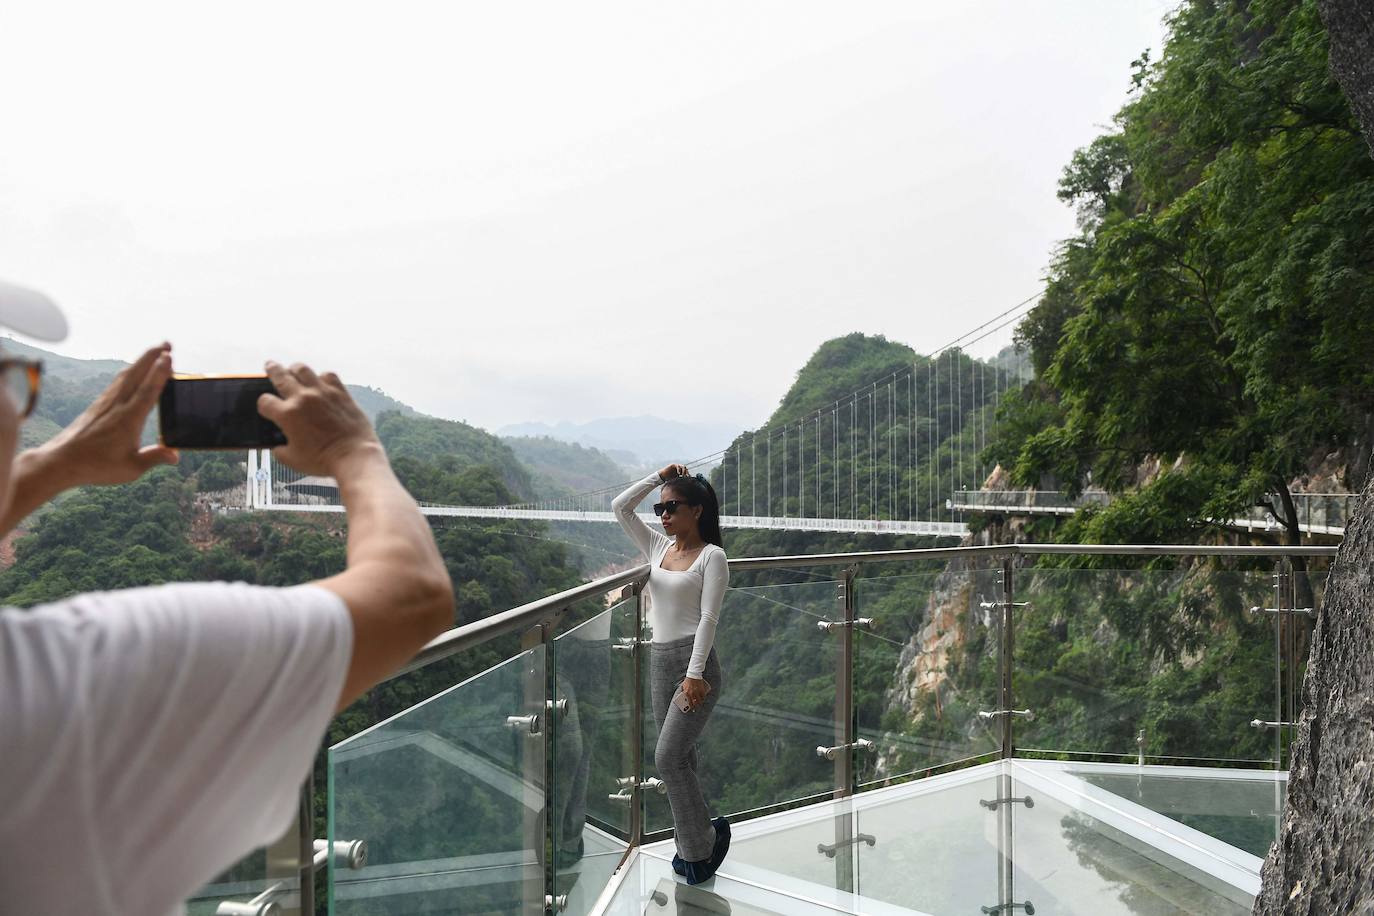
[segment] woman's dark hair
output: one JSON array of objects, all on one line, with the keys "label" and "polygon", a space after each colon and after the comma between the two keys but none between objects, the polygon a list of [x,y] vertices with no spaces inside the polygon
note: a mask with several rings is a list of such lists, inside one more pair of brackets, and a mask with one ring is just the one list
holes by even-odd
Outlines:
[{"label": "woman's dark hair", "polygon": [[698,474],[693,476],[684,476],[675,478],[667,482],[665,486],[693,506],[701,506],[703,510],[698,522],[700,534],[704,541],[723,548],[723,541],[720,523],[720,509],[717,496],[709,481],[702,475]]}]

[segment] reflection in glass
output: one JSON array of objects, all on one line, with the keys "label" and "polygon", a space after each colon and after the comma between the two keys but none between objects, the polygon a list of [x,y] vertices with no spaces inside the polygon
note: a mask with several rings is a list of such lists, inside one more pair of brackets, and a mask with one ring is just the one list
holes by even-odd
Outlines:
[{"label": "reflection in glass", "polygon": [[[724,688],[698,746],[698,773],[711,814],[729,815],[832,791],[834,764],[817,756],[816,747],[835,744],[836,638],[816,626],[820,620],[835,619],[837,586],[832,580],[788,584],[734,587],[726,591],[714,644],[723,673]],[[644,773],[656,776],[653,757],[657,735],[646,677],[644,691]],[[649,792],[645,795],[647,831],[671,828],[673,820],[665,797]]]},{"label": "reflection in glass", "polygon": [[999,571],[951,568],[922,573],[860,578],[855,582],[856,616],[874,620],[871,629],[856,629],[854,654],[855,706],[858,736],[876,743],[876,753],[856,753],[855,763],[859,784],[880,781],[999,751],[1000,724],[979,714],[997,709],[1000,614],[988,605],[1000,599]]},{"label": "reflection in glass", "polygon": [[543,768],[544,764],[544,649],[540,645],[329,749],[330,804],[329,839],[362,839],[369,845],[369,863],[359,871],[330,868],[330,913],[352,916],[393,916],[415,912],[466,914],[519,911],[530,901],[544,897]]},{"label": "reflection in glass", "polygon": [[630,705],[633,667],[631,654],[611,648],[634,635],[634,600],[605,610],[553,640],[555,710],[551,759],[553,791],[550,800],[555,866],[555,894],[567,898],[562,913],[578,916],[588,913],[626,851],[630,827],[630,804],[612,797],[630,794],[618,781],[632,773]]},{"label": "reflection in glass", "polygon": [[1096,759],[1211,761],[1256,766],[1276,766],[1277,745],[1273,731],[1251,726],[1253,720],[1280,720],[1274,619],[1249,609],[1274,605],[1274,582],[1270,572],[1235,572],[1200,566],[1172,571],[1035,569],[1018,572],[1017,599],[1028,603],[1015,613],[1013,678],[1016,704],[1033,710],[1034,720],[1016,722],[1015,737],[1018,753]]}]

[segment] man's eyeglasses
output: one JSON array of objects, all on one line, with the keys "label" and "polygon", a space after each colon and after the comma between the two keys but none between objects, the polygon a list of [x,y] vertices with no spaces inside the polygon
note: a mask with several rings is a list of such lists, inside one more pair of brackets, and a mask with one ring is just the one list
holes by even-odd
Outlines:
[{"label": "man's eyeglasses", "polygon": [[690,505],[686,500],[671,499],[664,502],[654,504],[652,508],[655,516],[660,517],[666,515],[670,516],[681,506]]},{"label": "man's eyeglasses", "polygon": [[17,410],[21,419],[29,417],[35,408],[41,386],[43,367],[42,361],[19,358],[0,358],[0,383]]}]

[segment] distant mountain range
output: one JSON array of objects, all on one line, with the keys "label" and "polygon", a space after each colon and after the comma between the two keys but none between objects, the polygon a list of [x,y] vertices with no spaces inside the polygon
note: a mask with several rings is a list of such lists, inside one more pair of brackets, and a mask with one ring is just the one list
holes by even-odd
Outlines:
[{"label": "distant mountain range", "polygon": [[[467,424],[426,415],[376,389],[359,385],[348,385],[349,392],[375,425],[391,455],[429,461],[445,460],[452,468],[485,465],[493,469],[515,498],[548,497],[602,488],[627,481],[640,469],[632,456],[627,456],[627,469],[600,451],[549,438],[502,438]],[[109,359],[91,360],[68,357],[7,337],[2,344],[4,352],[44,361],[44,383],[35,414],[22,425],[22,447],[33,447],[51,438],[90,404],[127,362]],[[156,415],[152,416],[145,432],[145,442],[156,438]]]},{"label": "distant mountain range", "polygon": [[672,461],[689,461],[724,449],[741,430],[731,424],[691,423],[646,416],[607,418],[581,423],[560,422],[556,424],[526,423],[508,425],[497,431],[504,436],[548,437],[599,449],[621,464],[633,468],[662,464]]}]

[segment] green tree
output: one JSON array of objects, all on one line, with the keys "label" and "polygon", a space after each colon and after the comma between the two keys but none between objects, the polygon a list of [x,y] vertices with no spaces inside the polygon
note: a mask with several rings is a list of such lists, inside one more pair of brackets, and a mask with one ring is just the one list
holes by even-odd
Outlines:
[{"label": "green tree", "polygon": [[1034,413],[1036,424],[1008,423],[995,451],[1022,483],[1034,485],[1047,476],[1073,489],[1093,482],[1121,492],[1139,483],[1136,472],[1147,459],[1159,459],[1166,470],[1136,497],[1079,522],[1078,534],[1088,539],[1132,529],[1167,537],[1265,504],[1282,527],[1287,544],[1300,544],[1299,519],[1288,483],[1314,459],[1349,443],[1374,406],[1374,370],[1366,357],[1374,338],[1374,169],[1344,99],[1326,72],[1326,39],[1314,2],[1266,0],[1259,2],[1186,2],[1169,20],[1169,40],[1157,65],[1141,64],[1136,92],[1116,117],[1114,130],[1076,153],[1061,182],[1060,197],[1078,207],[1082,232],[1064,245],[1051,268],[1047,292],[1021,331],[1043,378],[1008,409]]}]

